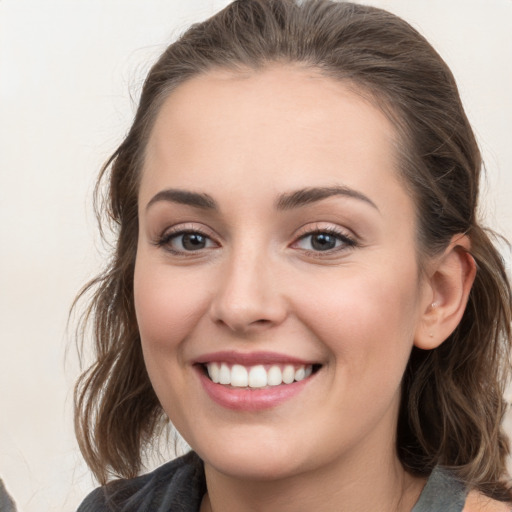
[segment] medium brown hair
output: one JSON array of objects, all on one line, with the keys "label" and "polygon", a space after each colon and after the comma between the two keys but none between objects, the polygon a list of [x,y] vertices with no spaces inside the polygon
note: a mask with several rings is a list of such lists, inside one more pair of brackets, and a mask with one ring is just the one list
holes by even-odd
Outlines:
[{"label": "medium brown hair", "polygon": [[[299,63],[359,89],[390,117],[399,135],[400,173],[416,204],[419,263],[444,249],[455,234],[466,233],[471,241],[471,254],[477,263],[477,274],[462,321],[453,334],[438,348],[425,352],[414,347],[404,376],[397,436],[397,452],[406,471],[425,476],[438,464],[451,467],[465,484],[497,499],[510,499],[508,488],[503,481],[508,443],[500,427],[505,409],[503,394],[509,371],[512,297],[501,257],[477,218],[477,200],[482,161],[475,138],[463,109],[454,78],[444,61],[418,32],[397,16],[373,7],[326,0],[237,0],[205,22],[196,24],[166,49],[147,77],[133,124],[124,141],[104,166],[97,184],[98,215],[105,214],[116,230],[116,243],[111,260],[103,273],[86,286],[79,296],[89,301],[80,329],[92,325],[96,362],[80,377],[75,392],[75,420],[77,436],[83,455],[99,481],[105,483],[112,474],[131,478],[141,470],[141,454],[151,445],[166,419],[145,370],[134,307],[133,278],[138,232],[137,202],[139,180],[147,140],[161,104],[176,86],[211,69],[258,70],[272,63]],[[104,181],[107,185],[107,195],[100,195]]]}]

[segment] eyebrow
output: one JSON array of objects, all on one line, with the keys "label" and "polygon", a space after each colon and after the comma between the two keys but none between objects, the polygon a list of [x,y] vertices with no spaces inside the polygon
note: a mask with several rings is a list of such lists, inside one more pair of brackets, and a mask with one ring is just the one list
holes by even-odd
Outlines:
[{"label": "eyebrow", "polygon": [[280,195],[276,203],[276,209],[281,210],[288,210],[296,208],[334,196],[340,195],[360,200],[370,205],[378,211],[380,210],[373,201],[365,195],[360,192],[345,186],[333,186],[331,187],[320,187],[306,188]]},{"label": "eyebrow", "polygon": [[[280,195],[275,204],[276,210],[288,210],[298,208],[330,197],[339,195],[356,199],[363,201],[370,205],[378,211],[379,210],[375,203],[365,195],[360,192],[345,186],[333,186],[331,187],[313,187],[301,189]],[[146,210],[155,203],[162,201],[171,202],[190,206],[206,210],[220,211],[217,203],[209,194],[177,189],[166,189],[157,193],[147,204]]]},{"label": "eyebrow", "polygon": [[191,206],[202,209],[209,210],[218,211],[218,206],[215,200],[207,194],[177,189],[166,189],[157,193],[148,203],[146,207],[146,210],[155,203],[162,201],[171,202]]}]

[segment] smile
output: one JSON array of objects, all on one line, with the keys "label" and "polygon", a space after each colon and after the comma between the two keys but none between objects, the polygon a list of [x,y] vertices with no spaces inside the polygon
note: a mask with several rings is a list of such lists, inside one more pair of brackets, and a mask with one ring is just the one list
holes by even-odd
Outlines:
[{"label": "smile", "polygon": [[321,364],[271,352],[244,353],[224,351],[202,356],[194,361],[197,374],[204,390],[209,398],[222,407],[236,411],[254,412],[274,408],[300,394],[305,387],[310,385],[323,365]]},{"label": "smile", "polygon": [[226,362],[213,362],[205,365],[209,377],[214,383],[239,388],[249,388],[258,389],[275,386],[292,384],[294,382],[299,382],[310,376],[313,372],[313,365],[303,365],[283,364],[246,366],[239,364],[235,364],[231,365]]}]

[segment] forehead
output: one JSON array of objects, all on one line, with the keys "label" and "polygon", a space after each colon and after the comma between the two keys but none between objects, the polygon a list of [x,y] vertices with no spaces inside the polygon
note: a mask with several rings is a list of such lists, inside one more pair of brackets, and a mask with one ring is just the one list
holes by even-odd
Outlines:
[{"label": "forehead", "polygon": [[354,90],[354,86],[325,76],[314,70],[292,65],[274,65],[261,70],[238,73],[216,70],[186,81],[170,94],[164,102],[156,119],[148,144],[141,186],[141,196],[157,192],[156,188],[172,185],[189,189],[237,186],[259,190],[263,178],[268,188],[284,191],[313,185],[330,186],[338,184],[358,189],[367,195],[383,193],[382,187],[388,184],[397,185],[396,131],[384,113],[369,100]]},{"label": "forehead", "polygon": [[[351,148],[358,140],[361,151],[371,138],[373,149],[389,149],[388,144],[393,145],[396,133],[385,115],[370,102],[368,93],[364,97],[361,88],[347,81],[341,82],[321,74],[316,70],[295,65],[273,64],[261,70],[235,72],[219,69],[195,77],[183,83],[174,90],[164,102],[159,112],[149,141],[150,149],[155,150],[170,143],[169,136],[191,144],[201,144],[230,135],[230,141],[239,143],[242,138],[251,138],[262,145],[279,146],[284,150],[293,143],[293,138],[303,137],[308,139],[308,147],[322,147],[322,151],[343,150],[346,135],[351,135]],[[276,139],[276,130],[279,126],[286,127],[286,132]]]}]

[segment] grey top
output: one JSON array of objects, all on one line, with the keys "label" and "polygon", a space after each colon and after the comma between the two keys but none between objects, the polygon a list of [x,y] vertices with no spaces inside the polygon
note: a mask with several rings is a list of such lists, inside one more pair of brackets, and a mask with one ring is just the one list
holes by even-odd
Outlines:
[{"label": "grey top", "polygon": [[206,492],[206,486],[203,465],[201,459],[193,452],[189,452],[184,456],[171,461],[148,474],[128,480],[119,480],[110,483],[106,486],[98,488],[88,495],[79,507],[77,512],[198,512],[203,496]]},{"label": "grey top", "polygon": [[425,487],[422,492],[418,501],[411,512],[462,512],[465,503],[467,492],[465,486],[454,477],[452,473],[437,466],[434,470],[429,478]]},{"label": "grey top", "polygon": [[[118,480],[95,490],[86,497],[76,512],[198,512],[202,498],[206,491],[206,486],[202,461],[193,451],[162,466],[151,473],[129,480]],[[448,471],[437,467],[432,473],[417,503],[411,512],[462,512],[466,496],[466,488]]]},{"label": "grey top", "polygon": [[5,488],[3,481],[0,478],[0,512],[16,512],[16,507],[12,499]]}]

